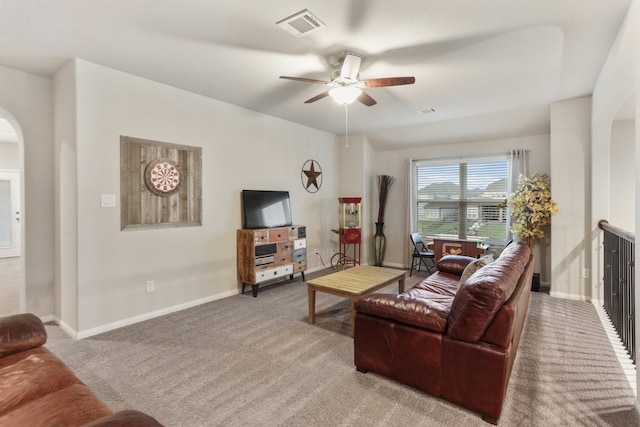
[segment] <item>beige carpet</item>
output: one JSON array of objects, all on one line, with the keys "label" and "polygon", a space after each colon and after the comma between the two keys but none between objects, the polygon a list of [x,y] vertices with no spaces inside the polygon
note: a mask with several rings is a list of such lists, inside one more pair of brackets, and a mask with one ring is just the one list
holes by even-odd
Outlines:
[{"label": "beige carpet", "polygon": [[[168,426],[488,426],[477,414],[372,373],[361,374],[353,366],[353,345],[348,314],[341,314],[320,318],[314,326],[307,324],[307,292],[304,283],[297,281],[261,289],[257,298],[250,297],[250,292],[79,341],[70,340],[57,326],[47,326],[50,337],[47,346],[70,365],[82,380],[102,399],[114,409],[135,408],[149,413]],[[640,415],[636,401],[593,306],[588,303],[553,298],[545,294],[534,293],[499,426],[554,426],[558,425],[619,426],[640,425]],[[317,302],[319,309],[344,305],[337,297],[318,293]]]}]

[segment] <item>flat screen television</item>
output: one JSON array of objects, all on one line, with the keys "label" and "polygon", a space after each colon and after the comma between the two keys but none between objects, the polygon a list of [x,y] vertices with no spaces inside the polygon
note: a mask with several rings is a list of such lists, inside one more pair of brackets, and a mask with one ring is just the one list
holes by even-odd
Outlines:
[{"label": "flat screen television", "polygon": [[249,190],[242,190],[242,197],[243,225],[245,229],[271,228],[292,225],[289,191]]}]

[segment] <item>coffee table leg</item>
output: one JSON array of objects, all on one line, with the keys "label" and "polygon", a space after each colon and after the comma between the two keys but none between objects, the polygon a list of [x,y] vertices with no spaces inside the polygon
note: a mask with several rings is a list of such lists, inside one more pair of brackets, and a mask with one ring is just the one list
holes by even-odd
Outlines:
[{"label": "coffee table leg", "polygon": [[316,292],[315,289],[308,285],[308,320],[309,324],[314,324],[315,312],[315,296]]},{"label": "coffee table leg", "polygon": [[351,298],[350,300],[350,304],[351,320],[352,332],[351,336],[354,337],[355,325],[355,298]]},{"label": "coffee table leg", "polygon": [[403,276],[399,279],[399,293],[403,293],[405,289],[405,275],[401,275]]}]

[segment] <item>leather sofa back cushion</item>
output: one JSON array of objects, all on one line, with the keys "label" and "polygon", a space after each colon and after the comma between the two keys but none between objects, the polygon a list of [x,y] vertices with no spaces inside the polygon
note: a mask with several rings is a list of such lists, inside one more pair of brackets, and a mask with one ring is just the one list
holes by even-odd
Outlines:
[{"label": "leather sofa back cushion", "polygon": [[496,313],[511,296],[531,256],[531,249],[525,243],[515,243],[507,247],[496,261],[484,267],[471,277],[460,287],[452,304],[448,320],[448,335],[453,338],[468,342],[478,342],[493,319]]},{"label": "leather sofa back cushion", "polygon": [[47,337],[46,330],[40,319],[36,316],[30,313],[16,315],[0,318],[0,357],[4,357],[18,352],[37,347],[45,344]]}]

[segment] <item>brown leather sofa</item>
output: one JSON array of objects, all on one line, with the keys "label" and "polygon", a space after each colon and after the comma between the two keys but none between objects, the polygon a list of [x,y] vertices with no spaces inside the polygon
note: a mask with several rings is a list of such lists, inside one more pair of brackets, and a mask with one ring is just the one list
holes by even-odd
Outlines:
[{"label": "brown leather sofa", "polygon": [[437,272],[402,294],[370,294],[357,299],[355,306],[356,312],[354,338],[355,365],[358,371],[365,372],[369,371],[386,376],[479,413],[485,421],[497,424],[500,415],[528,306],[533,272],[533,257],[530,249],[525,243],[513,243],[505,248],[497,259],[474,273],[459,287],[460,278],[466,266],[475,259],[469,257],[452,255],[441,258],[437,264]]},{"label": "brown leather sofa", "polygon": [[43,346],[47,338],[46,330],[39,318],[32,314],[20,314],[0,318],[0,426],[61,427],[74,426],[99,427],[149,427],[162,426],[155,419],[141,412],[133,410],[126,410],[115,413],[95,396],[60,359]]}]

